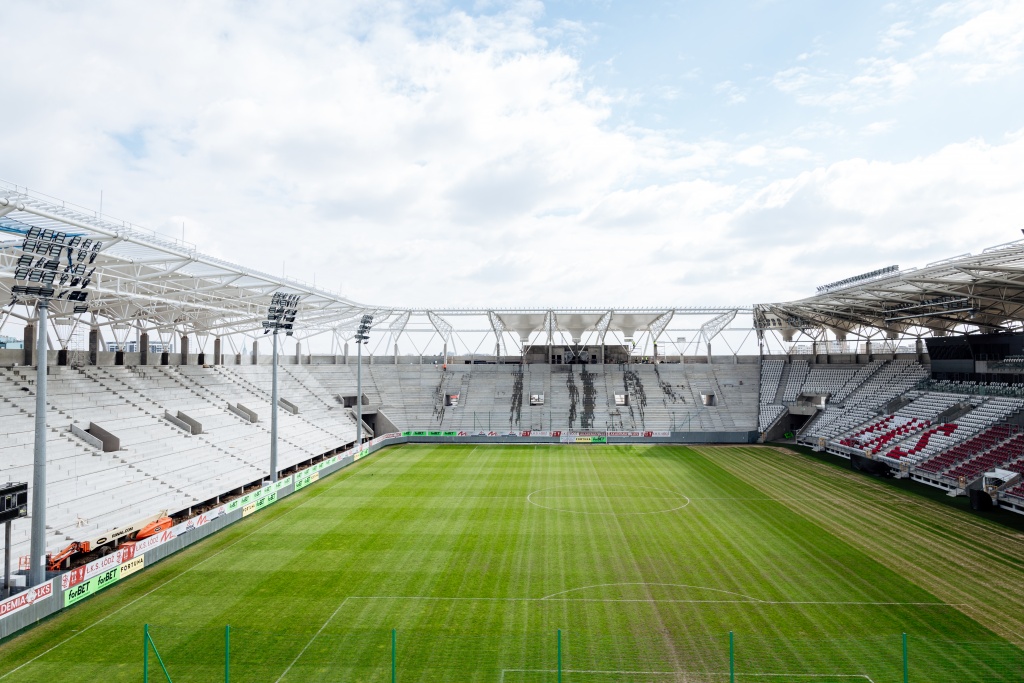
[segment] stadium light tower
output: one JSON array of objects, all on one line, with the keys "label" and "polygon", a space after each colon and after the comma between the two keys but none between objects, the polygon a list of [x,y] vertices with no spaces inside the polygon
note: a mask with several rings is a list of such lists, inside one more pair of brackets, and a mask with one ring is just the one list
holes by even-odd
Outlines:
[{"label": "stadium light tower", "polygon": [[287,336],[292,336],[300,298],[299,294],[284,294],[279,292],[274,294],[267,313],[267,319],[263,321],[264,334],[273,333],[272,403],[270,469],[270,480],[275,483],[278,479],[278,332],[284,329]]},{"label": "stadium light tower", "polygon": [[361,450],[362,436],[362,402],[361,379],[361,349],[362,345],[366,344],[369,338],[369,333],[373,319],[373,315],[367,314],[362,316],[360,325],[355,336],[357,348],[357,432],[356,448]]},{"label": "stadium light tower", "polygon": [[31,527],[29,572],[28,581],[31,587],[45,582],[46,558],[46,449],[47,332],[48,310],[51,301],[62,300],[73,302],[73,312],[77,314],[89,310],[86,302],[95,267],[91,267],[102,246],[101,242],[49,229],[30,227],[20,248],[22,253],[15,265],[14,280],[28,284],[16,284],[11,288],[12,298],[9,305],[14,305],[23,300],[35,300],[38,312],[37,335],[37,367]]}]

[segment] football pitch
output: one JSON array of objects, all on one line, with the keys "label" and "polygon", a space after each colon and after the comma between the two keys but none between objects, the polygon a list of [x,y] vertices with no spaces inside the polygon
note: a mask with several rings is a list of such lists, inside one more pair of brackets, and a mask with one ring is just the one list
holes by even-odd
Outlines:
[{"label": "football pitch", "polygon": [[808,457],[769,447],[405,445],[388,449],[300,491],[0,645],[0,683],[31,681],[140,681],[143,676],[143,628],[147,624],[152,638],[147,671],[151,681],[224,681],[227,650],[231,681],[294,682],[480,681],[490,683],[720,683],[729,680],[815,683],[929,681],[1024,681],[1024,535]]}]

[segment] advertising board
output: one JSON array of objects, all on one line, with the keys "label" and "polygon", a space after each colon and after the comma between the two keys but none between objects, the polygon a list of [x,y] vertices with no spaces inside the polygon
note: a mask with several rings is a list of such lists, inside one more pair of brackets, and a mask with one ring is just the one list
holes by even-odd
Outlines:
[{"label": "advertising board", "polygon": [[585,443],[598,444],[606,444],[608,437],[604,436],[564,436],[560,437],[561,443],[568,443],[581,444]]},{"label": "advertising board", "polygon": [[143,555],[138,555],[125,562],[104,570],[67,590],[64,594],[64,607],[69,606],[103,589],[125,577],[144,569],[145,559]]},{"label": "advertising board", "polygon": [[8,616],[50,597],[53,593],[53,581],[48,581],[43,584],[17,594],[7,599],[0,602],[0,618]]}]

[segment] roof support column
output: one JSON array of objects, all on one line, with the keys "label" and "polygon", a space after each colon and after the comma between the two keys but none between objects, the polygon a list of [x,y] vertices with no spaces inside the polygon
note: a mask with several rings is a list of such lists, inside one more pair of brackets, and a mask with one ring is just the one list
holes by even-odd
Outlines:
[{"label": "roof support column", "polygon": [[181,358],[180,365],[188,365],[189,343],[189,339],[187,335],[181,335]]},{"label": "roof support column", "polygon": [[140,364],[144,366],[148,364],[149,356],[149,336],[148,332],[142,332],[139,337],[139,342]]},{"label": "roof support column", "polygon": [[23,349],[23,366],[34,366],[33,356],[35,344],[35,334],[36,326],[32,324],[28,324],[24,326]]},{"label": "roof support column", "polygon": [[222,365],[221,342],[221,337],[216,337],[214,341],[214,365]]},{"label": "roof support column", "polygon": [[90,328],[88,340],[88,364],[93,366],[98,365],[99,337],[99,330],[97,326],[94,325]]}]

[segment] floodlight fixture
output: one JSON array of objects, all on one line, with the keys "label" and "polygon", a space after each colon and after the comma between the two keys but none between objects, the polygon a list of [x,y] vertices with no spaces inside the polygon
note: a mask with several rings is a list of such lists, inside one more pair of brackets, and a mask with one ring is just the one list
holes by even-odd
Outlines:
[{"label": "floodlight fixture", "polygon": [[267,317],[263,324],[264,334],[279,330],[285,330],[286,335],[291,336],[298,311],[298,306],[302,296],[298,294],[286,294],[278,292],[274,294],[267,312]]}]

